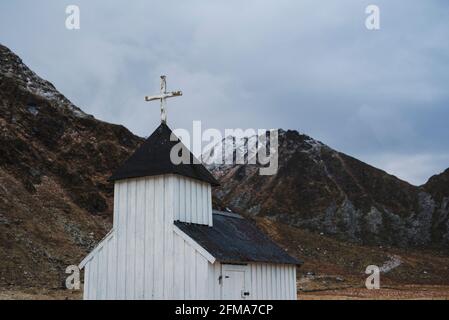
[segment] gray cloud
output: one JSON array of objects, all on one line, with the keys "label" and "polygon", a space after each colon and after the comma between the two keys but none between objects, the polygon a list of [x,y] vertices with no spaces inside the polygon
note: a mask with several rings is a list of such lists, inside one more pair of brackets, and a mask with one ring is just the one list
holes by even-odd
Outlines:
[{"label": "gray cloud", "polygon": [[[148,135],[159,122],[158,104],[145,104],[143,96],[157,91],[159,74],[167,74],[169,88],[183,90],[184,97],[169,101],[169,121],[172,127],[191,128],[192,120],[202,119],[204,126],[220,128],[248,127],[297,129],[319,139],[335,148],[375,165],[415,184],[423,183],[429,176],[449,167],[449,128],[447,121],[449,114],[449,64],[449,23],[446,16],[449,6],[445,1],[424,1],[412,4],[406,0],[390,1],[383,0],[367,1],[351,0],[333,1],[224,1],[220,2],[190,1],[41,1],[37,4],[20,0],[0,3],[0,41],[19,54],[32,69],[55,84],[57,88],[82,109],[103,120],[123,124],[139,135]],[[373,32],[364,28],[365,6],[373,3],[379,5],[381,12],[381,30]],[[79,4],[81,11],[81,31],[65,30],[65,7],[69,4]]]}]

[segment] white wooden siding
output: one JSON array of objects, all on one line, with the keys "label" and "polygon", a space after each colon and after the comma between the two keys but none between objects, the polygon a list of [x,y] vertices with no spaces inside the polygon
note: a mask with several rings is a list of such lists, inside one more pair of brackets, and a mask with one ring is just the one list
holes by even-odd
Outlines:
[{"label": "white wooden siding", "polygon": [[209,299],[209,277],[208,268],[210,264],[206,257],[199,251],[194,248],[189,242],[185,241],[182,237],[175,233],[174,236],[175,252],[173,260],[175,262],[172,270],[174,274],[174,293],[171,299]]},{"label": "white wooden siding", "polygon": [[296,266],[292,265],[273,264],[255,263],[250,263],[250,270],[251,285],[250,294],[250,299],[259,300],[296,300],[297,296],[296,289]]},{"label": "white wooden siding", "polygon": [[[292,265],[257,263],[250,263],[249,273],[250,285],[248,289],[250,293],[249,300],[297,300],[296,277],[296,266]],[[222,265],[217,261],[213,264],[209,263],[208,270],[209,277],[208,290],[209,299],[213,299],[217,300],[222,299],[222,293],[219,279],[222,274]]]},{"label": "white wooden siding", "polygon": [[[174,220],[212,225],[211,185],[175,175],[165,175],[118,181],[115,185],[114,210],[114,228],[80,265],[84,268],[84,299],[222,299],[221,281],[222,265],[205,250],[173,224]],[[250,299],[296,299],[296,266],[258,263],[251,263],[249,269],[251,282]]]},{"label": "white wooden siding", "polygon": [[[220,279],[222,272],[222,265],[217,261],[210,263],[203,253],[195,249],[191,244],[173,231],[173,253],[171,257],[173,264],[169,272],[159,267],[149,274],[145,270],[143,285],[143,297],[139,295],[139,285],[135,286],[135,293],[122,295],[118,291],[114,290],[116,277],[101,271],[103,269],[114,268],[114,264],[104,265],[103,252],[108,252],[110,262],[116,255],[114,236],[110,238],[85,266],[84,287],[84,299],[175,299],[179,300],[190,299],[196,300],[207,299],[222,300],[222,293]],[[296,266],[290,265],[255,263],[249,263],[250,295],[248,300],[296,300]],[[173,290],[163,293],[162,284],[168,273],[173,276],[172,280]],[[162,278],[160,290],[153,286],[152,279]],[[138,279],[129,279],[127,274],[126,281],[133,281],[137,284]],[[107,278],[106,291],[103,283]],[[145,257],[153,255],[145,253]],[[165,258],[170,259],[166,254]]]},{"label": "white wooden siding", "polygon": [[173,204],[174,214],[174,220],[177,221],[200,224],[212,226],[212,213],[211,190],[210,184],[193,179],[181,176],[174,176],[177,177],[173,180],[174,200]]},{"label": "white wooden siding", "polygon": [[[206,184],[174,175],[162,175],[164,176],[149,177],[119,181],[115,183],[114,216],[114,230],[88,257],[85,263],[85,299],[171,299],[175,294],[181,294],[174,289],[176,282],[175,277],[178,273],[179,264],[176,255],[184,255],[189,264],[182,267],[191,284],[186,289],[191,291],[183,293],[183,298],[196,299],[207,299],[207,291],[208,261],[204,256],[204,250],[199,252],[188,243],[174,233],[174,213],[176,209],[179,218],[181,210],[180,205],[182,198],[184,216],[188,218],[193,222],[200,218],[203,224],[207,224],[213,220],[206,218],[208,212],[206,202],[201,199],[209,190]],[[186,197],[180,197],[175,188],[180,188],[181,183],[189,186],[183,194],[189,194],[190,203],[194,203],[196,208],[201,208],[201,215],[193,216],[189,210],[185,210]],[[184,243],[182,247],[186,251],[181,253],[181,248],[176,247],[180,242]]]},{"label": "white wooden siding", "polygon": [[170,296],[173,284],[173,272],[165,271],[162,275],[157,272],[166,270],[173,262],[173,208],[171,204],[173,200],[173,175],[160,176],[118,181],[115,186],[114,228],[113,235],[101,243],[98,249],[94,250],[90,256],[90,260],[86,263],[85,278],[93,277],[91,281],[87,281],[85,293],[85,298],[90,299],[143,299],[164,298]]}]

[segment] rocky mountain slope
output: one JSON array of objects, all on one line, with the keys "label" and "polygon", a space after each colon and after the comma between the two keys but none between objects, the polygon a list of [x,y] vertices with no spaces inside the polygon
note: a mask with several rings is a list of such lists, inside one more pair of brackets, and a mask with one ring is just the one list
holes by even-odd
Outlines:
[{"label": "rocky mountain slope", "polygon": [[[384,244],[405,247],[430,247],[449,248],[449,201],[448,182],[449,170],[439,176],[432,177],[425,186],[417,187],[410,184],[356,159],[337,151],[306,135],[293,131],[279,130],[279,168],[277,174],[272,176],[259,175],[258,165],[212,165],[208,167],[220,178],[223,187],[214,191],[217,201],[232,210],[253,216],[266,217],[291,225],[362,244]],[[243,150],[258,149],[250,142],[258,139],[249,139]],[[243,142],[236,142],[231,150],[241,150]],[[228,150],[226,138],[222,143],[216,147]]]},{"label": "rocky mountain slope", "polygon": [[65,268],[69,265],[76,264],[104,235],[110,228],[112,204],[112,186],[106,180],[112,171],[137,147],[141,140],[123,127],[102,122],[84,113],[56,90],[52,84],[40,78],[6,47],[0,45],[0,287],[11,285],[44,285],[48,287],[61,285]]},{"label": "rocky mountain slope", "polygon": [[428,192],[428,193],[432,194],[437,201],[440,202],[448,201],[449,195],[449,168],[440,174],[432,176],[422,188]]}]

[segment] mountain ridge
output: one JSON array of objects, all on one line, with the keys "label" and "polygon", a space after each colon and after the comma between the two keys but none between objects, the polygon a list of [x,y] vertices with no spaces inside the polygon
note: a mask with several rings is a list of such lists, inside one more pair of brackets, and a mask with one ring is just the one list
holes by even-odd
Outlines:
[{"label": "mountain ridge", "polygon": [[[7,48],[0,46],[0,288],[14,286],[60,288],[66,276],[64,272],[68,265],[77,264],[98,243],[111,227],[113,198],[113,186],[106,179],[144,141],[124,127],[97,120],[74,105],[49,82],[42,79],[27,67],[20,58]],[[271,229],[275,220],[310,230],[315,234],[325,233],[340,239],[358,242],[357,236],[352,240],[345,232],[330,232],[334,226],[339,231],[342,217],[350,219],[354,211],[370,208],[370,197],[380,196],[368,190],[374,187],[365,182],[373,175],[377,184],[387,187],[382,196],[399,193],[399,211],[406,212],[419,204],[419,193],[416,188],[373,167],[361,165],[355,158],[349,157],[292,130],[281,131],[282,156],[279,176],[260,178],[254,174],[257,168],[248,166],[223,167],[224,172],[217,172],[223,183],[223,187],[214,189],[214,206],[220,208],[230,207],[251,217],[269,219]],[[435,177],[422,191],[441,207],[440,218],[445,221],[446,208],[441,205],[449,195],[445,188],[446,175]],[[336,201],[335,212],[341,209],[339,214],[329,214],[324,224],[318,224],[312,219],[315,211],[318,218],[329,206],[329,199]],[[440,223],[436,233],[445,234],[444,224]],[[290,241],[282,242],[286,249],[297,252],[295,248],[288,248]],[[309,237],[310,231],[295,233],[304,237]],[[373,237],[373,244],[383,243]],[[334,180],[327,177],[324,166]],[[385,202],[396,211],[393,203]],[[410,205],[408,197],[414,201],[415,205]],[[294,243],[302,243],[301,239],[295,239]],[[343,175],[335,174],[340,171],[348,173]],[[290,214],[297,209],[298,216]],[[345,195],[351,195],[344,203]],[[374,218],[380,214],[373,211]],[[301,259],[302,250],[297,253]],[[343,226],[348,225],[343,218]],[[418,223],[416,233],[420,231]]]},{"label": "mountain ridge", "polygon": [[110,174],[143,141],[122,126],[106,123],[86,114],[74,105],[49,82],[40,78],[23,63],[21,59],[6,47],[0,45],[0,262],[0,286],[26,286],[30,284],[47,287],[61,287],[66,266],[78,263],[89,252],[111,227],[112,196],[113,188],[107,181]]},{"label": "mountain ridge", "polygon": [[[304,134],[300,134],[295,130],[279,130],[279,169],[276,175],[269,177],[258,175],[257,165],[221,165],[208,167],[220,178],[223,188],[215,191],[215,195],[223,205],[233,210],[255,216],[267,216],[288,224],[333,235],[343,239],[368,244],[380,244],[404,246],[447,246],[449,238],[448,205],[449,192],[437,193],[443,183],[434,182],[435,187],[431,189],[429,184],[422,186],[415,186],[384,171],[338,151]],[[439,181],[438,176],[434,176],[429,181]]]}]

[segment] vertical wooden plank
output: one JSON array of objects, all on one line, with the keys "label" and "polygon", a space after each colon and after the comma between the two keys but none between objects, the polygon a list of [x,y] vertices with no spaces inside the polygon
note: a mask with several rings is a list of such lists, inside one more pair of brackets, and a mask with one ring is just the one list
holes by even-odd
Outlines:
[{"label": "vertical wooden plank", "polygon": [[106,287],[105,269],[106,265],[105,260],[105,248],[104,246],[97,251],[98,263],[98,267],[97,271],[98,279],[97,300],[103,300],[105,299]]},{"label": "vertical wooden plank", "polygon": [[179,194],[180,198],[179,205],[180,217],[180,221],[186,221],[186,180],[184,177],[180,177],[180,189]]},{"label": "vertical wooden plank", "polygon": [[259,299],[264,299],[264,292],[263,283],[262,270],[262,266],[261,264],[257,264],[257,271],[258,283]]},{"label": "vertical wooden plank", "polygon": [[296,281],[294,273],[294,266],[291,265],[289,266],[290,270],[290,280],[291,298],[293,300],[295,300],[296,296],[295,291],[295,285]]},{"label": "vertical wooden plank", "polygon": [[116,239],[117,237],[115,233],[114,234],[108,243],[108,288],[108,292],[107,299],[117,299],[116,293],[117,285],[116,279],[117,269],[117,262],[116,255],[117,251],[116,244]]},{"label": "vertical wooden plank", "polygon": [[257,264],[256,262],[253,266],[254,278],[254,287],[253,292],[254,290],[254,299],[255,299],[259,300],[260,298],[261,300],[259,291],[260,292],[258,276],[258,269]]},{"label": "vertical wooden plank", "polygon": [[115,182],[114,185],[114,196],[113,219],[113,227],[114,231],[113,240],[113,246],[109,249],[108,254],[108,262],[111,266],[111,270],[108,275],[108,281],[109,285],[108,290],[108,299],[117,299],[116,290],[117,292],[117,269],[118,265],[117,256],[117,247],[116,247],[119,219],[120,195],[120,187],[119,183]]},{"label": "vertical wooden plank", "polygon": [[89,287],[90,283],[89,279],[90,267],[90,263],[92,262],[87,262],[84,268],[84,277],[83,296],[83,300],[90,300],[90,291]]},{"label": "vertical wooden plank", "polygon": [[287,265],[288,271],[288,283],[289,295],[289,299],[292,300],[293,298],[293,271],[290,265]]},{"label": "vertical wooden plank", "polygon": [[204,289],[204,294],[203,299],[212,299],[212,297],[209,293],[209,284],[211,280],[210,278],[209,267],[210,264],[208,260],[206,259],[201,255],[200,255],[203,262],[203,277],[204,285],[203,283]]},{"label": "vertical wooden plank", "polygon": [[280,300],[284,300],[285,298],[284,294],[283,281],[283,266],[279,264],[277,268],[279,272],[279,290]]},{"label": "vertical wooden plank", "polygon": [[262,264],[262,283],[263,299],[268,299],[268,279],[267,274],[268,276],[267,265],[268,264]]},{"label": "vertical wooden plank", "polygon": [[283,299],[282,298],[281,277],[281,270],[280,265],[276,265],[276,277],[277,295],[279,300]]},{"label": "vertical wooden plank", "polygon": [[146,216],[145,225],[145,286],[144,295],[145,299],[153,299],[153,293],[154,289],[153,285],[154,279],[154,267],[153,267],[155,251],[154,248],[154,236],[155,214],[154,208],[155,204],[155,181],[152,177],[150,178],[146,178],[146,203],[145,214]]},{"label": "vertical wooden plank", "polygon": [[104,283],[103,287],[104,287],[103,299],[108,299],[110,284],[109,286],[108,276],[110,272],[110,267],[108,262],[109,250],[109,239],[105,244],[103,249],[104,253],[104,257],[103,261],[104,265],[101,272],[103,272],[102,278],[104,279]]},{"label": "vertical wooden plank", "polygon": [[202,206],[203,218],[202,220],[204,225],[209,225],[208,210],[208,206],[207,199],[208,201],[207,192],[207,185],[209,184],[203,183],[202,184],[202,197],[201,195],[202,201]]},{"label": "vertical wooden plank", "polygon": [[208,269],[209,261],[200,254],[198,255],[200,256],[202,263],[202,277],[203,285],[202,283],[203,290],[203,294],[202,299],[210,299],[210,297],[208,294],[208,290],[209,276]]},{"label": "vertical wooden plank", "polygon": [[174,175],[165,176],[165,197],[164,224],[164,256],[165,260],[164,277],[164,298],[168,299],[172,299],[173,295],[173,229],[173,216],[174,188],[173,186],[175,178]]},{"label": "vertical wooden plank", "polygon": [[185,263],[186,257],[185,245],[185,241],[181,238],[178,239],[180,239],[179,244],[181,255],[179,262],[180,264],[180,277],[181,277],[180,281],[180,285],[182,297],[182,299],[186,299],[186,268],[188,268]]},{"label": "vertical wooden plank", "polygon": [[186,179],[186,192],[185,196],[186,202],[186,220],[184,220],[188,223],[191,223],[192,221],[192,197],[192,188],[191,181],[190,179]]},{"label": "vertical wooden plank", "polygon": [[270,299],[270,281],[271,277],[270,266],[269,264],[264,264],[263,271],[264,269],[264,278],[265,286],[264,284],[265,292],[265,299]]},{"label": "vertical wooden plank", "polygon": [[276,267],[276,287],[278,300],[282,300],[282,284],[281,286],[282,272],[281,265],[277,264]]},{"label": "vertical wooden plank", "polygon": [[184,240],[176,234],[174,236],[174,299],[184,299]]},{"label": "vertical wooden plank", "polygon": [[207,295],[208,299],[212,299],[212,300],[216,299],[215,296],[214,283],[215,285],[214,272],[214,265],[208,262],[207,264],[208,266],[208,291]]},{"label": "vertical wooden plank", "polygon": [[173,204],[173,217],[174,221],[179,221],[180,219],[180,180],[181,180],[179,176],[174,176],[173,179],[173,186],[174,190],[173,195],[174,195]]},{"label": "vertical wooden plank", "polygon": [[285,265],[285,289],[287,296],[287,300],[290,300],[291,298],[290,275],[290,267],[287,265]]},{"label": "vertical wooden plank", "polygon": [[294,285],[293,289],[294,295],[294,300],[297,300],[297,283],[296,266],[293,266],[293,271]]},{"label": "vertical wooden plank", "polygon": [[126,257],[126,280],[125,291],[126,299],[135,299],[135,259],[136,253],[135,246],[136,238],[135,234],[136,216],[136,203],[137,199],[136,194],[136,179],[131,179],[133,180],[129,180],[128,187],[128,204],[127,211],[128,209],[127,230],[127,235],[126,240],[127,244]]},{"label": "vertical wooden plank", "polygon": [[149,193],[150,189],[149,185],[150,185],[151,178],[144,178],[144,199],[145,197],[143,213],[144,215],[143,240],[143,253],[144,257],[143,274],[143,299],[150,299],[151,295],[150,282],[152,278],[150,270],[150,260],[153,253],[152,250],[150,240],[151,214],[150,207],[152,203],[151,197]]},{"label": "vertical wooden plank", "polygon": [[196,181],[194,181],[195,190],[195,194],[196,214],[196,218],[195,223],[201,224],[202,217],[201,204],[201,200],[200,195],[201,197],[200,183]]},{"label": "vertical wooden plank", "polygon": [[196,272],[197,268],[196,253],[194,249],[189,245],[190,249],[190,263],[192,267],[191,275],[191,279],[193,294],[193,299],[198,299],[198,287],[197,276]]},{"label": "vertical wooden plank", "polygon": [[266,274],[267,288],[267,299],[273,299],[273,293],[272,282],[271,271],[272,267],[271,264],[267,264],[266,266],[267,276]]},{"label": "vertical wooden plank", "polygon": [[257,299],[257,282],[255,269],[255,265],[254,263],[249,265],[250,266],[251,282],[251,286],[250,290],[251,299],[253,299],[253,300]]},{"label": "vertical wooden plank", "polygon": [[212,189],[210,184],[207,184],[207,194],[208,212],[208,222],[209,226],[213,226],[213,222],[212,207],[212,200],[211,195]]},{"label": "vertical wooden plank", "polygon": [[92,259],[89,264],[90,265],[89,270],[90,268],[89,275],[89,300],[94,300],[95,298],[94,294],[95,292],[94,286],[96,285],[95,283],[95,279],[94,275],[95,271],[94,267],[95,267],[93,260],[94,259]]},{"label": "vertical wooden plank", "polygon": [[195,250],[195,257],[196,269],[195,267],[196,275],[196,289],[197,287],[196,299],[205,299],[206,297],[206,285],[205,276],[207,276],[207,268],[204,268],[205,264],[204,262],[204,258]]},{"label": "vertical wooden plank", "polygon": [[119,223],[115,232],[118,236],[117,241],[117,256],[118,260],[117,281],[117,299],[125,299],[126,273],[126,242],[127,208],[127,204],[128,184],[125,180],[124,182],[118,182],[119,186],[119,208],[118,217]]},{"label": "vertical wooden plank", "polygon": [[202,215],[202,224],[207,225],[208,225],[207,212],[207,206],[208,208],[207,201],[207,195],[206,191],[207,187],[206,188],[206,183],[201,183],[200,190],[201,188],[201,195],[200,197],[201,201],[201,205],[202,211],[201,209]]},{"label": "vertical wooden plank", "polygon": [[96,261],[97,261],[96,268],[96,277],[97,277],[96,281],[97,283],[96,300],[101,300],[102,298],[102,293],[103,289],[102,285],[103,285],[101,269],[101,252],[104,250],[99,250],[99,253],[97,254]]},{"label": "vertical wooden plank", "polygon": [[116,183],[114,183],[114,193],[113,212],[113,228],[116,229],[118,224],[118,211],[119,197],[120,199],[119,192],[119,185],[116,181]]},{"label": "vertical wooden plank", "polygon": [[282,280],[281,284],[282,292],[282,299],[285,300],[288,298],[288,291],[286,285],[286,269],[285,265],[281,265],[282,273]]},{"label": "vertical wooden plank", "polygon": [[163,257],[164,223],[163,217],[164,211],[164,177],[157,177],[155,183],[155,217],[154,232],[155,230],[154,247],[155,252],[154,259],[154,299],[163,299],[163,292],[164,280],[163,274],[165,266]]},{"label": "vertical wooden plank", "polygon": [[109,262],[110,248],[110,244],[111,238],[109,238],[106,242],[104,247],[105,253],[105,260],[104,258],[105,264],[105,273],[103,277],[105,278],[105,290],[104,299],[109,299],[112,285],[109,278],[109,274],[111,273],[111,266]]},{"label": "vertical wooden plank", "polygon": [[219,300],[222,299],[222,289],[221,291],[222,285],[222,281],[219,281],[220,278],[222,274],[221,269],[221,264],[217,261],[215,261],[214,264],[214,280],[213,278],[214,286],[214,293],[215,299]]},{"label": "vertical wooden plank", "polygon": [[95,259],[95,300],[99,300],[101,292],[101,286],[100,267],[100,256],[98,253],[94,259]]},{"label": "vertical wooden plank", "polygon": [[191,273],[192,275],[191,253],[191,249],[189,245],[185,242],[184,243],[184,256],[185,274],[184,278],[185,278],[185,300],[194,299],[193,294],[193,288],[194,284],[192,280]]},{"label": "vertical wooden plank", "polygon": [[198,182],[195,181],[196,189],[196,197],[197,211],[196,209],[197,215],[197,221],[195,221],[199,224],[203,224],[204,223],[203,218],[203,212],[202,203],[203,205],[202,197],[202,184]]},{"label": "vertical wooden plank", "polygon": [[197,299],[197,293],[196,272],[196,260],[195,251],[187,242],[185,247],[186,249],[188,272],[188,278],[189,276],[188,285],[189,299]]},{"label": "vertical wooden plank", "polygon": [[198,220],[197,215],[197,191],[196,184],[191,178],[190,182],[191,188],[191,205],[192,203],[191,213],[192,217],[191,218],[192,223],[197,223]]},{"label": "vertical wooden plank", "polygon": [[257,280],[258,290],[258,299],[261,300],[263,299],[262,279],[261,274],[261,265],[258,263],[256,267]]},{"label": "vertical wooden plank", "polygon": [[207,224],[204,213],[205,209],[204,204],[205,204],[204,197],[204,184],[199,182],[197,182],[198,186],[198,190],[197,199],[199,209],[198,211],[199,219],[199,223],[202,224]]},{"label": "vertical wooden plank", "polygon": [[135,298],[140,300],[144,299],[144,280],[145,250],[144,243],[145,245],[145,238],[146,200],[145,184],[146,180],[145,178],[139,178],[136,183],[136,206],[135,229],[135,246],[136,250],[135,255]]},{"label": "vertical wooden plank", "polygon": [[97,275],[98,265],[98,256],[94,256],[91,261],[91,270],[90,277],[91,275],[90,281],[91,279],[90,294],[90,299],[92,300],[96,300],[97,298],[98,279]]},{"label": "vertical wooden plank", "polygon": [[276,266],[275,264],[271,264],[271,281],[272,295],[271,293],[272,299],[278,299],[277,294],[276,278],[275,273]]},{"label": "vertical wooden plank", "polygon": [[286,285],[287,295],[288,300],[291,300],[292,298],[292,271],[289,265],[286,266],[287,270],[287,281]]}]

